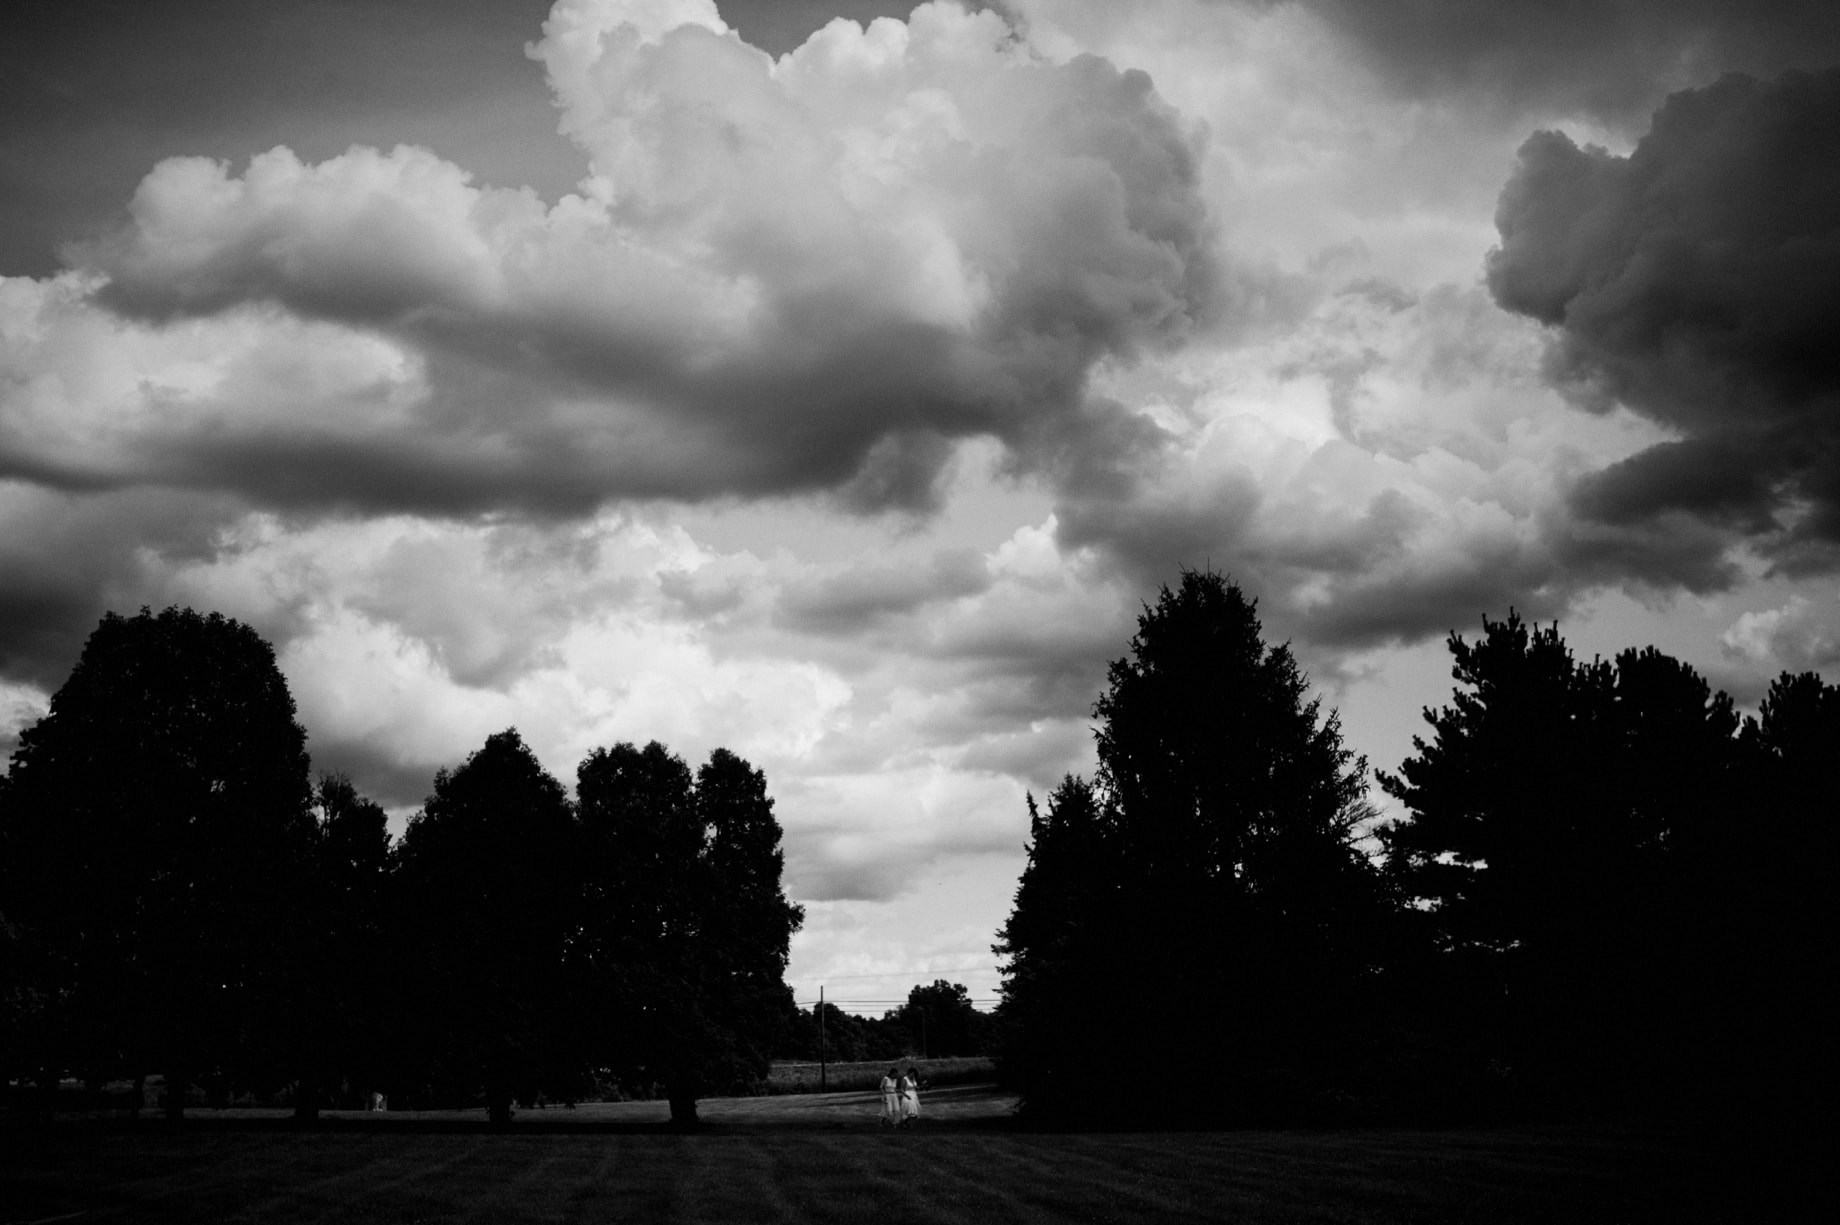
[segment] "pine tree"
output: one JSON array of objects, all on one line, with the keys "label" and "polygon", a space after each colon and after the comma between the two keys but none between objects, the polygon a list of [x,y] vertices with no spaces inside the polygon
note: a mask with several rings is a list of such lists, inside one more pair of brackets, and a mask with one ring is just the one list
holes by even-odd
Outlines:
[{"label": "pine tree", "polygon": [[[1336,715],[1323,713],[1287,646],[1268,647],[1253,602],[1218,573],[1187,571],[1143,613],[1129,655],[1111,664],[1107,691],[1095,705],[1100,770],[1090,799],[1078,782],[1064,784],[1038,828],[1029,868],[999,949],[1011,955],[1005,1002],[1008,1052],[1024,1052],[1024,1099],[1042,1107],[1170,1116],[1190,1110],[1265,1115],[1322,1113],[1343,1082],[1385,907],[1380,877],[1356,844],[1365,818],[1364,763],[1343,747]],[[1171,1049],[1205,1058],[1206,1095],[1168,1069]],[[1107,1076],[1093,1076],[1080,1055],[1103,1055]]]}]

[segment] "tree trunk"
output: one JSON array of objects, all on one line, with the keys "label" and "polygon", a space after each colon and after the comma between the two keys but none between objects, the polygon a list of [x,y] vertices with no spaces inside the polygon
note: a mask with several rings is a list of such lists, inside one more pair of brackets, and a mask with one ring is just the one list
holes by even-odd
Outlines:
[{"label": "tree trunk", "polygon": [[296,1122],[310,1123],[318,1120],[321,1104],[320,1083],[318,1077],[311,1075],[304,1075],[297,1084],[294,1105],[294,1118]]},{"label": "tree trunk", "polygon": [[45,1065],[40,1071],[38,1078],[38,1099],[41,1111],[47,1120],[54,1118],[59,1087],[61,1082],[61,1072],[50,1065]]},{"label": "tree trunk", "polygon": [[511,1093],[503,1084],[494,1083],[487,1086],[488,1114],[488,1123],[495,1128],[509,1127],[513,1116]]}]

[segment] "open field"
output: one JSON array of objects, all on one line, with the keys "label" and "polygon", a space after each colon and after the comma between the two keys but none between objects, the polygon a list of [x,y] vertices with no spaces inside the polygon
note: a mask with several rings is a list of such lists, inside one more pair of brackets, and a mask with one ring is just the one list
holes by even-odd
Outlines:
[{"label": "open field", "polygon": [[1314,1132],[1049,1133],[1019,1130],[1008,1117],[1009,1100],[985,1087],[930,1094],[925,1127],[910,1133],[881,1132],[868,1094],[807,1095],[705,1102],[706,1128],[693,1136],[669,1133],[660,1103],[626,1103],[521,1112],[509,1132],[488,1132],[477,1112],[334,1116],[318,1129],[296,1130],[275,1112],[194,1112],[180,1128],[156,1119],[13,1120],[0,1131],[0,1225],[61,1222],[597,1222],[601,1221],[941,1223],[1100,1221],[1239,1222],[1515,1222],[1758,1221],[1820,1219],[1812,1205],[1794,1201],[1825,1142],[1786,1149],[1753,1133],[1737,1148],[1675,1128],[1610,1125]]}]

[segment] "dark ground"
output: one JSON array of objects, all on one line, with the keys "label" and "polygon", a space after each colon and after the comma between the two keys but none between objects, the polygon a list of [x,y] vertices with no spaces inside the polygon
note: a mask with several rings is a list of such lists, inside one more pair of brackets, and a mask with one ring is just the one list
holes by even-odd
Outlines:
[{"label": "dark ground", "polygon": [[873,1096],[862,1093],[716,1100],[703,1103],[704,1129],[689,1136],[668,1131],[662,1102],[522,1111],[506,1133],[485,1130],[482,1112],[333,1113],[318,1127],[301,1130],[276,1111],[194,1111],[177,1127],[155,1117],[64,1116],[53,1122],[15,1115],[0,1126],[0,1225],[106,1222],[538,1222],[609,1221],[954,1223],[1095,1221],[1372,1222],[1478,1222],[1781,1221],[1839,1219],[1827,1175],[1832,1136],[1774,1134],[1767,1126],[1722,1131],[1663,1122],[1427,1129],[1118,1133],[1065,1133],[1023,1129],[1009,1115],[1011,1100],[989,1088],[969,1087],[931,1093],[920,1128],[898,1135],[878,1128]]}]

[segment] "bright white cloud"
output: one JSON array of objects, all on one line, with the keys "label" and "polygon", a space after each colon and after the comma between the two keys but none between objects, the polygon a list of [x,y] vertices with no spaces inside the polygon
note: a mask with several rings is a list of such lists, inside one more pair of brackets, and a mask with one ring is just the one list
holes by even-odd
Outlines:
[{"label": "bright white cloud", "polygon": [[1742,613],[1719,638],[1726,655],[1770,672],[1827,671],[1840,663],[1840,601],[1830,592],[1818,600],[1799,594],[1791,596],[1782,606]]},{"label": "bright white cloud", "polygon": [[[450,511],[523,506],[578,513],[608,499],[829,490],[864,508],[931,505],[956,439],[1000,437],[1026,468],[1116,410],[1083,397],[1092,364],[1167,349],[1214,326],[1233,297],[1199,181],[1200,132],[1158,97],[1148,77],[1095,57],[1046,60],[993,13],[923,5],[908,22],[834,23],[777,63],[728,32],[709,5],[561,2],[535,45],[587,168],[578,192],[546,207],[532,191],[476,186],[463,169],[418,148],[354,149],[315,165],[277,147],[241,168],[184,156],[159,163],[139,187],[125,228],[82,249],[83,275],[62,284],[56,312],[37,314],[53,334],[107,331],[125,382],[107,402],[105,450],[45,447],[30,428],[8,437],[13,460],[69,480],[158,480],[231,489],[266,504]],[[249,403],[235,358],[249,348],[300,354]],[[330,327],[354,352],[324,363],[331,387],[303,377]],[[29,369],[83,342],[53,337],[17,360]],[[197,367],[177,372],[173,331],[195,337]],[[279,447],[311,481],[276,472]],[[159,351],[133,356],[124,333]]]}]

